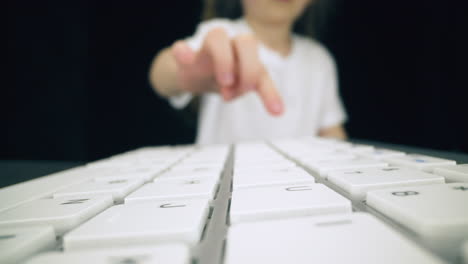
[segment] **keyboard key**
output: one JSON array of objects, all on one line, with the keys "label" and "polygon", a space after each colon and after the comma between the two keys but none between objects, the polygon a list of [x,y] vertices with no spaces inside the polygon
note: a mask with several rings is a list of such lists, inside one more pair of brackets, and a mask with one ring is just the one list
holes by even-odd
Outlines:
[{"label": "keyboard key", "polygon": [[56,198],[61,197],[76,196],[99,195],[111,195],[115,202],[123,202],[123,199],[130,193],[135,190],[139,187],[143,185],[144,181],[141,179],[136,179],[132,180],[126,179],[115,179],[117,180],[101,181],[90,181],[77,185],[66,188],[54,193],[53,197]]},{"label": "keyboard key", "polygon": [[161,168],[145,167],[139,168],[125,168],[117,169],[119,168],[109,169],[110,168],[100,170],[107,170],[106,172],[102,172],[96,173],[94,177],[93,177],[95,181],[104,181],[124,179],[142,179],[146,182],[151,181],[160,174],[166,170]]},{"label": "keyboard key", "polygon": [[323,161],[306,163],[305,166],[314,172],[319,176],[326,179],[328,174],[333,171],[346,170],[358,169],[365,168],[380,168],[389,166],[384,162],[371,159],[361,158],[354,158],[356,159],[349,160],[327,161]]},{"label": "keyboard key", "polygon": [[164,179],[163,178],[157,179],[152,183],[147,184],[131,194],[124,200],[126,204],[138,202],[158,201],[165,200],[195,199],[200,198],[208,199],[210,200],[214,198],[217,186],[217,179],[209,177],[194,177],[190,178]]},{"label": "keyboard key", "polygon": [[342,151],[333,151],[335,152],[326,153],[318,152],[314,153],[310,153],[306,155],[302,155],[298,156],[294,155],[293,157],[301,162],[306,164],[309,163],[325,162],[330,161],[343,161],[356,159],[358,157],[354,154]]},{"label": "keyboard key", "polygon": [[187,170],[200,169],[206,169],[204,168],[211,169],[215,168],[217,169],[221,169],[223,168],[223,164],[224,162],[216,160],[202,160],[197,159],[193,160],[185,160],[177,164],[173,167],[170,169],[174,170],[181,169]]},{"label": "keyboard key", "polygon": [[351,196],[352,199],[361,200],[365,200],[368,191],[394,187],[417,186],[431,184],[443,184],[445,182],[443,177],[427,173],[412,169],[393,167],[387,167],[385,168],[367,168],[361,169],[330,172],[327,179],[334,184],[338,186]]},{"label": "keyboard key", "polygon": [[113,249],[75,251],[63,253],[54,252],[42,254],[26,262],[26,264],[82,264],[86,263],[99,264],[148,264],[152,263],[163,264],[190,264],[190,256],[188,248],[182,244],[167,244],[167,245],[139,247],[132,247]]},{"label": "keyboard key", "polygon": [[385,158],[401,157],[407,155],[403,152],[393,150],[378,148],[377,148],[373,150],[373,151],[361,153],[358,153],[358,155],[363,157],[380,160],[387,159]]},{"label": "keyboard key", "polygon": [[55,232],[59,236],[72,229],[112,205],[113,202],[111,196],[83,196],[81,197],[67,197],[52,199],[43,199],[25,203],[12,209],[0,213],[0,228],[7,227],[13,227],[37,225],[53,225]]},{"label": "keyboard key", "polygon": [[411,168],[420,170],[428,172],[432,172],[435,167],[438,167],[450,165],[456,165],[456,162],[452,160],[444,159],[433,157],[421,155],[413,154],[408,154],[408,155],[400,157],[388,158],[384,160],[394,166],[399,166]]},{"label": "keyboard key", "polygon": [[56,245],[56,239],[54,231],[51,226],[37,226],[35,227],[9,228],[0,228],[0,263],[5,264],[11,264],[18,263],[40,252],[53,249]]},{"label": "keyboard key", "polygon": [[391,264],[395,263],[404,264],[422,263],[427,264],[440,264],[444,263],[388,227],[372,216],[361,213],[323,217],[303,218],[240,224],[229,228],[226,250],[225,264],[252,263],[264,263],[277,264],[290,263],[299,264],[322,263],[338,264],[343,263],[376,264]]},{"label": "keyboard key", "polygon": [[217,164],[218,165],[198,165],[192,166],[194,165],[184,166],[178,166],[174,167],[167,171],[167,173],[172,173],[176,174],[177,173],[182,173],[189,174],[189,173],[193,174],[192,176],[198,175],[203,173],[221,175],[223,168],[222,166]]},{"label": "keyboard key", "polygon": [[247,152],[243,153],[239,151],[236,151],[236,155],[234,161],[235,164],[251,164],[256,162],[254,161],[262,162],[275,161],[279,161],[284,160],[284,157],[280,154],[270,150],[267,152],[262,152],[252,151],[247,153]]},{"label": "keyboard key", "polygon": [[440,175],[444,177],[445,177],[448,182],[468,182],[468,164],[462,164],[460,165],[455,165],[440,167],[434,169],[434,174]]},{"label": "keyboard key", "polygon": [[356,154],[360,154],[371,153],[374,151],[374,147],[369,145],[359,144],[350,144],[350,145],[343,147],[343,149]]},{"label": "keyboard key", "polygon": [[247,188],[265,186],[279,185],[290,184],[314,184],[316,180],[312,176],[302,169],[297,167],[295,168],[289,168],[273,170],[269,169],[260,169],[242,172],[234,174],[233,181],[233,189],[236,190],[240,188]]},{"label": "keyboard key", "polygon": [[0,212],[13,208],[21,204],[35,200],[50,197],[52,193],[62,188],[87,181],[89,178],[84,172],[86,171],[85,167],[78,167],[72,169],[52,174],[46,177],[42,177],[25,182],[20,183],[7,187],[1,189],[0,194]]},{"label": "keyboard key", "polygon": [[168,167],[173,163],[172,159],[156,160],[137,160],[130,158],[112,158],[110,159],[103,160],[96,162],[90,163],[86,165],[87,168],[96,169],[112,169],[127,170],[145,168],[150,168],[155,169],[162,170]]},{"label": "keyboard key", "polygon": [[367,204],[422,236],[430,239],[443,237],[450,238],[468,237],[468,183],[453,183],[449,184],[440,184],[434,185],[393,188],[384,190],[372,191],[367,194]]},{"label": "keyboard key", "polygon": [[298,166],[293,162],[283,159],[283,160],[271,162],[270,161],[266,162],[262,162],[247,164],[242,165],[238,164],[235,164],[234,169],[234,173],[240,172],[244,172],[252,170],[265,169],[279,170],[282,169],[294,168]]},{"label": "keyboard key", "polygon": [[90,249],[123,246],[156,244],[178,242],[185,243],[190,246],[194,245],[199,241],[207,218],[208,208],[208,202],[205,200],[193,200],[189,201],[181,201],[177,202],[169,201],[146,203],[127,205],[117,205],[110,208],[77,228],[64,236],[64,250],[86,249]]},{"label": "keyboard key", "polygon": [[168,171],[162,174],[157,177],[159,179],[170,179],[183,178],[204,177],[211,177],[217,179],[219,179],[221,175],[222,170],[218,169],[212,169],[214,170],[193,171]]},{"label": "keyboard key", "polygon": [[261,220],[275,218],[281,218],[320,215],[339,213],[344,213],[351,212],[351,205],[350,201],[321,184],[308,184],[306,185],[289,185],[241,189],[237,190],[232,193],[232,199],[230,211],[230,220],[231,224],[236,224],[240,222]]}]

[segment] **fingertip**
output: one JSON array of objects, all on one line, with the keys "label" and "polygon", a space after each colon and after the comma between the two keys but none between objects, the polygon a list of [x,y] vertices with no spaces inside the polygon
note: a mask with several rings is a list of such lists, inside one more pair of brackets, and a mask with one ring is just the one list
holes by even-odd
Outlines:
[{"label": "fingertip", "polygon": [[231,86],[234,82],[235,81],[234,76],[232,73],[228,72],[225,72],[218,75],[218,82],[223,86]]},{"label": "fingertip", "polygon": [[223,87],[221,88],[220,89],[220,93],[223,99],[223,100],[227,102],[227,101],[231,100],[232,96],[232,93],[228,87]]},{"label": "fingertip", "polygon": [[277,101],[271,103],[269,106],[270,113],[275,116],[281,116],[284,112],[285,111],[283,102],[281,100],[277,100]]},{"label": "fingertip", "polygon": [[267,74],[261,80],[261,81],[257,88],[257,92],[263,102],[266,109],[271,115],[275,116],[279,116],[283,114],[285,110],[285,107],[282,98],[271,79]]}]

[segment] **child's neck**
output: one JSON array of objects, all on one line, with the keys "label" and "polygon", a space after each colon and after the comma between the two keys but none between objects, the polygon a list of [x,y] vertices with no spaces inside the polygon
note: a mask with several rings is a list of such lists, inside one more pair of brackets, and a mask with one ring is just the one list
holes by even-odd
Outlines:
[{"label": "child's neck", "polygon": [[263,23],[260,21],[246,17],[246,21],[254,32],[257,38],[265,45],[271,49],[279,53],[283,56],[288,56],[292,48],[291,33],[292,24],[273,24]]}]

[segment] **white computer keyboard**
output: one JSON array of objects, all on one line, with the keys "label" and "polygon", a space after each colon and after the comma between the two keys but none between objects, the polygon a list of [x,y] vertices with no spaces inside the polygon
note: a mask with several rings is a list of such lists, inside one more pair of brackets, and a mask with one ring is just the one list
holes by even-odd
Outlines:
[{"label": "white computer keyboard", "polygon": [[338,141],[308,137],[297,139],[242,143],[231,145],[203,146],[149,147],[128,152],[72,169],[0,189],[0,263],[54,264],[59,263],[134,264],[180,264],[337,263],[361,264],[390,263],[468,263],[468,165],[457,165],[455,161]]}]

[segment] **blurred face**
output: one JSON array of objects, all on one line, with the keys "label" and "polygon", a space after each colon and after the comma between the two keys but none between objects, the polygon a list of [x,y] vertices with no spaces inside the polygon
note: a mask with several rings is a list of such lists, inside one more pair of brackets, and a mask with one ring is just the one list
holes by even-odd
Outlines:
[{"label": "blurred face", "polygon": [[244,15],[250,19],[252,19],[263,22],[275,24],[281,23],[286,23],[290,24],[294,22],[302,13],[306,7],[315,0],[242,0]]}]

